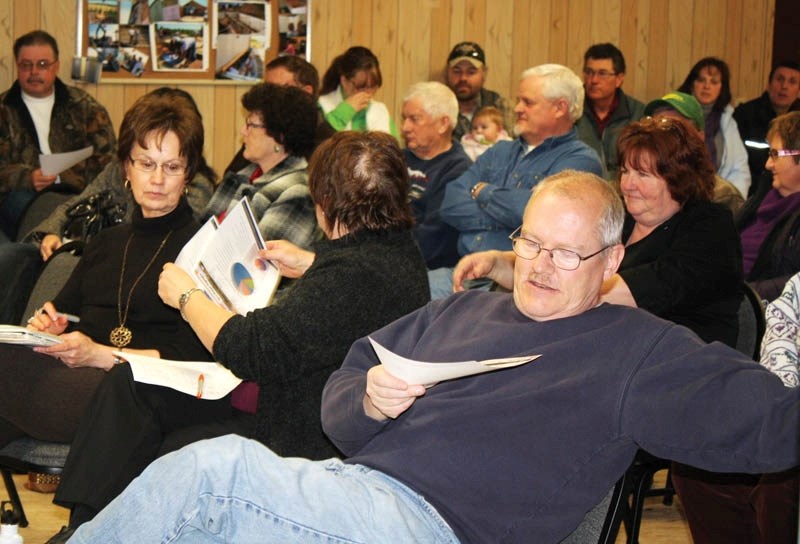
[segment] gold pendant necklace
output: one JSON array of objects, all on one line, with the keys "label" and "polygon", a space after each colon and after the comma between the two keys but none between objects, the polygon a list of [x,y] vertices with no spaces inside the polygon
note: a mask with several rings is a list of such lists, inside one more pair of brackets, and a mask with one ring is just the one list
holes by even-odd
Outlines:
[{"label": "gold pendant necklace", "polygon": [[129,312],[132,295],[139,282],[153,264],[163,248],[173,231],[169,231],[160,244],[155,253],[145,268],[134,281],[129,291],[126,302],[124,312],[122,306],[122,290],[127,258],[129,247],[134,236],[133,231],[126,244],[123,255],[119,282],[117,307],[118,313],[119,326],[115,327],[110,333],[109,338],[111,344],[118,348],[122,348],[128,345],[132,339],[132,331],[125,326]]}]

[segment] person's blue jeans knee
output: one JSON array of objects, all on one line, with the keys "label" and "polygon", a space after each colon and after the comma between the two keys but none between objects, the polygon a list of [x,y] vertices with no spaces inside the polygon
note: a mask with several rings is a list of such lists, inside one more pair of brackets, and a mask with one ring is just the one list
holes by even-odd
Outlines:
[{"label": "person's blue jeans knee", "polygon": [[0,227],[10,241],[16,239],[18,227],[23,213],[31,201],[36,196],[36,192],[32,190],[18,190],[9,192],[0,204]]},{"label": "person's blue jeans knee", "polygon": [[428,270],[428,275],[431,297],[432,300],[447,298],[453,293],[453,282],[452,277],[454,268],[446,267]]},{"label": "person's blue jeans knee", "polygon": [[[443,299],[449,297],[453,292],[453,274],[454,268],[443,268],[428,270],[428,277],[431,296],[431,300]],[[474,289],[485,290],[489,290],[493,287],[493,282],[486,278],[479,278],[474,280],[469,280],[464,282],[464,288],[468,290]]]},{"label": "person's blue jeans knee", "polygon": [[195,443],[156,461],[117,498],[92,521],[79,528],[70,542],[81,543],[130,541],[133,536],[140,542],[252,542],[333,543],[402,542],[458,543],[457,538],[435,509],[420,496],[393,478],[363,466],[345,464],[336,459],[321,461],[279,457],[260,443],[233,435]]}]

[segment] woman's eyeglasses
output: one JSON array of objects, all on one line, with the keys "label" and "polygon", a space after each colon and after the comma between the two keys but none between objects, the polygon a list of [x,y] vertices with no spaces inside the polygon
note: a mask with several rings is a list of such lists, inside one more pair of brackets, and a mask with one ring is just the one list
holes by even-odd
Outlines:
[{"label": "woman's eyeglasses", "polygon": [[266,125],[262,123],[258,123],[247,121],[245,123],[245,127],[246,127],[248,131],[254,129],[258,128],[259,129],[265,129]]},{"label": "woman's eyeglasses", "polygon": [[134,168],[145,173],[153,173],[160,167],[164,175],[169,176],[181,176],[186,172],[187,166],[179,162],[171,162],[159,164],[156,162],[149,159],[135,159],[131,157],[130,160]]},{"label": "woman's eyeglasses", "polygon": [[790,156],[800,156],[800,150],[788,149],[776,149],[770,148],[768,152],[770,158],[775,160],[779,157]]}]

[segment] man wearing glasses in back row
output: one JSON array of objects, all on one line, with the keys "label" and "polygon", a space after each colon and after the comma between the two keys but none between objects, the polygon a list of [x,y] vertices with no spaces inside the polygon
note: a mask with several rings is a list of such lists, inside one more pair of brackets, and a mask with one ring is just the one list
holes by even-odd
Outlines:
[{"label": "man wearing glasses in back row", "polygon": [[[0,96],[0,232],[0,238],[14,239],[19,221],[26,206],[38,193],[50,187],[63,186],[68,192],[80,192],[87,181],[92,180],[113,157],[116,141],[114,130],[106,109],[82,89],[65,85],[57,76],[60,67],[57,41],[49,34],[39,29],[19,37],[15,42],[13,48],[18,77],[10,89]],[[39,161],[39,155],[74,151],[89,146],[93,146],[93,155],[57,175],[43,174]]]},{"label": "man wearing glasses in back row", "polygon": [[624,81],[626,69],[624,57],[621,51],[611,43],[602,43],[590,46],[584,54],[583,77],[585,93],[585,101],[582,115],[576,123],[578,138],[595,150],[601,158],[607,179],[616,179],[619,167],[617,163],[617,140],[622,129],[632,122],[637,121],[643,116],[644,104],[624,93],[621,88]]}]

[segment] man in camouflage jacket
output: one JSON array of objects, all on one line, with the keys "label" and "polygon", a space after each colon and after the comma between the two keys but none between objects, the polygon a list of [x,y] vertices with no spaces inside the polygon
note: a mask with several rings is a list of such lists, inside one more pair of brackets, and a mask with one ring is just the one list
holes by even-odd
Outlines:
[{"label": "man in camouflage jacket", "polygon": [[[59,184],[77,193],[104,168],[114,155],[116,140],[113,127],[106,109],[83,90],[66,85],[56,77],[59,65],[56,41],[44,31],[34,31],[19,38],[15,43],[14,52],[18,70],[18,78],[9,90],[0,95],[0,225],[9,237],[13,236],[24,206],[38,192],[52,185]],[[92,155],[56,176],[46,176],[40,171],[39,154],[43,152],[33,115],[28,106],[32,101],[45,100],[54,95],[50,117],[48,142],[50,154],[77,150],[89,146],[94,147]]]}]

